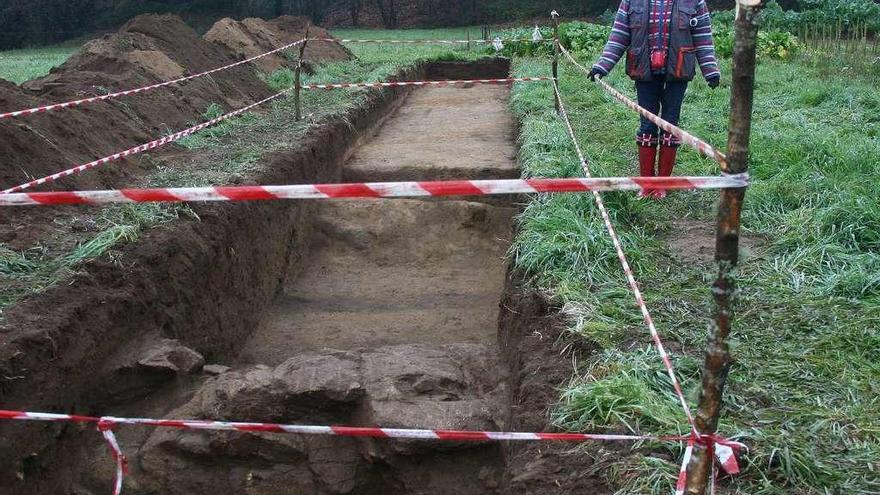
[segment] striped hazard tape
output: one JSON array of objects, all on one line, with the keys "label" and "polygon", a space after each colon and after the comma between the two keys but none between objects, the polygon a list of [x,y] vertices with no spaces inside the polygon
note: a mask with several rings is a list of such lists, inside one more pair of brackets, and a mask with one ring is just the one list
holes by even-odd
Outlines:
[{"label": "striped hazard tape", "polygon": [[180,140],[197,132],[242,114],[257,107],[277,99],[291,92],[291,88],[240,109],[190,128],[138,146],[80,165],[0,191],[0,198],[7,194],[19,192],[72,175],[151,150],[155,149]]},{"label": "striped hazard tape", "polygon": [[503,84],[519,82],[527,82],[548,81],[553,79],[550,77],[523,77],[519,78],[483,79],[461,80],[419,81],[392,81],[386,82],[352,83],[318,84],[304,85],[303,90],[334,89],[359,88],[384,87],[421,86],[440,86],[453,85],[476,84]]},{"label": "striped hazard tape", "polygon": [[[687,443],[676,485],[676,495],[683,495],[686,486],[687,470],[695,446],[699,444],[714,452],[713,463],[716,459],[728,474],[737,474],[739,470],[734,451],[729,446],[732,442],[715,435],[704,435],[697,430],[693,416],[675,372],[670,356],[666,350],[644,298],[634,273],[601,195],[597,190],[593,190],[593,195],[625,275],[628,284],[650,333],[655,346],[660,356],[677,397],[692,431],[687,437]],[[560,109],[560,113],[581,164],[584,174],[588,177],[592,176],[589,162],[578,141],[564,104],[557,82],[553,80],[553,87]],[[729,178],[737,177],[748,182],[748,177],[724,175]]]},{"label": "striped hazard tape", "polygon": [[517,39],[508,39],[488,40],[484,39],[464,40],[449,40],[427,39],[398,40],[384,39],[344,39],[322,38],[311,38],[307,41],[326,42],[353,43],[401,44],[467,44],[471,43],[480,44],[492,44],[498,41],[505,43],[523,42],[538,43],[545,42],[552,43],[552,39],[545,40],[541,39],[538,40],[525,38]]},{"label": "striped hazard tape", "polygon": [[747,175],[735,176],[705,177],[633,177],[505,180],[472,180],[335,184],[178,188],[103,190],[91,191],[39,192],[0,194],[0,206],[75,205],[114,203],[170,202],[230,202],[307,199],[385,198],[440,196],[463,196],[547,193],[566,193],[596,191],[626,191],[652,189],[709,189],[746,187],[749,182]]},{"label": "striped hazard tape", "polygon": [[302,44],[304,40],[299,40],[262,54],[227,65],[192,75],[160,83],[99,96],[75,100],[27,109],[3,113],[0,113],[0,120],[50,112],[54,111],[132,95],[145,92],[207,76],[219,72],[256,61],[263,58],[289,49],[295,46]]},{"label": "striped hazard tape", "polygon": [[[83,164],[37,179],[0,191],[0,195],[24,191],[28,189],[101,166],[173,143],[204,129],[208,128],[293,92],[296,88],[290,88],[281,92],[242,108],[198,125],[147,143]],[[529,77],[523,78],[464,80],[426,81],[395,81],[385,82],[318,84],[303,86],[305,90],[356,88],[395,87],[408,86],[444,86],[452,84],[499,84],[519,82],[542,81],[553,80],[546,77]]]},{"label": "striped hazard tape", "polygon": [[[718,162],[722,171],[728,171],[727,158],[723,153],[704,141],[642,107],[632,100],[621,93],[601,79],[597,77],[597,83],[614,98],[629,108],[640,114],[665,131],[677,137],[684,143],[692,147],[705,156]],[[589,70],[577,61],[568,50],[561,46],[562,53],[567,57],[569,61],[582,71],[589,75]]]},{"label": "striped hazard tape", "polygon": [[[114,427],[121,425],[134,425],[167,428],[218,431],[233,431],[249,433],[277,433],[387,439],[466,442],[505,441],[546,441],[569,442],[604,441],[652,441],[671,442],[692,441],[690,436],[668,436],[535,432],[461,431],[457,430],[335,426],[300,425],[248,422],[225,422],[221,421],[101,417],[17,411],[0,410],[0,420],[83,423],[95,424],[104,437],[113,456],[116,466],[116,479],[114,485],[114,495],[121,494],[124,476],[127,472],[127,460],[113,432]],[[704,438],[697,441],[715,443],[716,455],[721,463],[733,470],[738,470],[735,452],[744,446],[737,442],[713,438]]]}]

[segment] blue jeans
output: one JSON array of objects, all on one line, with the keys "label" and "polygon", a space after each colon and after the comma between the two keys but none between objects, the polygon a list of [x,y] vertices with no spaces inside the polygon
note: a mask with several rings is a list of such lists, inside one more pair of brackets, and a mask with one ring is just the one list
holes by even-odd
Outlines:
[{"label": "blue jeans", "polygon": [[[688,85],[688,81],[667,81],[664,75],[655,75],[651,81],[635,81],[639,105],[673,124],[678,125],[685,93]],[[649,121],[645,117],[641,117],[641,125],[636,138],[638,144],[642,146],[657,146],[658,142],[666,146],[678,147],[681,141],[675,136],[664,132],[660,134],[657,125]]]}]

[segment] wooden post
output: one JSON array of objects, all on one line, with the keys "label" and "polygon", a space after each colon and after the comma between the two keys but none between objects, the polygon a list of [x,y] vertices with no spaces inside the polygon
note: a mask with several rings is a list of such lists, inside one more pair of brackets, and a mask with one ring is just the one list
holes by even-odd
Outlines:
[{"label": "wooden post", "polygon": [[294,79],[295,87],[294,101],[295,105],[295,118],[296,122],[300,122],[302,119],[302,114],[301,97],[302,89],[301,76],[305,50],[308,42],[309,36],[310,26],[306,26],[304,39],[300,47],[297,63],[295,69]]},{"label": "wooden post", "polygon": [[[731,331],[734,304],[736,296],[734,270],[738,261],[741,210],[746,188],[722,189],[718,212],[718,221],[716,245],[716,260],[719,272],[713,287],[715,312],[705,353],[702,374],[702,389],[699,400],[699,408],[695,418],[697,430],[704,435],[714,434],[717,430],[722,404],[724,387],[732,362],[727,339]],[[759,14],[768,0],[737,0],[736,33],[733,61],[728,150],[728,174],[739,174],[748,172],[749,146],[753,103]],[[688,470],[686,494],[691,495],[703,495],[709,482],[712,463],[711,455],[704,446],[697,445]]]},{"label": "wooden post", "polygon": [[[555,10],[550,14],[554,24],[554,38],[553,43],[554,49],[554,53],[552,61],[552,76],[556,82],[556,84],[559,84],[558,77],[558,67],[560,55],[559,20],[559,15]],[[555,108],[557,115],[560,111],[560,103],[558,94],[554,96]]]}]

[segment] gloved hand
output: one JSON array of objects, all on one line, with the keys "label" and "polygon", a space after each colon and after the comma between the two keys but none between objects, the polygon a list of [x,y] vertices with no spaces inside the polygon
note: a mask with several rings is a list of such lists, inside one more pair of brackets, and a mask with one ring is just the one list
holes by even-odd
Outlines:
[{"label": "gloved hand", "polygon": [[715,78],[708,79],[707,82],[708,86],[712,89],[713,89],[717,88],[720,84],[720,77],[713,77]]},{"label": "gloved hand", "polygon": [[595,82],[597,77],[601,79],[605,74],[599,70],[594,67],[592,67],[588,75],[589,79],[594,82]]}]

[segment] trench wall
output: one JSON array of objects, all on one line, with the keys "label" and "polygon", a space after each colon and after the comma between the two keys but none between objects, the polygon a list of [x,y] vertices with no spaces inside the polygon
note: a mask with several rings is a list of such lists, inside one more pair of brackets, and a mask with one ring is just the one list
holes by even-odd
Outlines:
[{"label": "trench wall", "polygon": [[[206,356],[208,362],[233,357],[267,305],[271,304],[286,275],[304,259],[311,228],[308,216],[315,206],[308,202],[274,202],[192,206],[200,220],[182,220],[154,230],[137,242],[124,247],[121,263],[103,259],[87,264],[73,280],[25,300],[8,311],[0,330],[0,402],[7,409],[106,414],[114,407],[114,382],[123,378],[113,374],[112,364],[151,337],[175,338]],[[269,165],[252,182],[266,184],[325,183],[340,182],[343,163],[358,140],[376,126],[406,95],[410,88],[386,88],[369,92],[365,103],[349,111],[345,118],[320,123],[306,137],[299,148],[263,157]],[[36,484],[49,483],[43,492],[56,493],[50,484],[66,446],[82,433],[78,427],[51,424],[35,425],[9,422],[0,424],[0,487],[27,487],[28,494],[40,492]],[[422,78],[428,68],[423,65],[402,72],[399,79]]]}]

